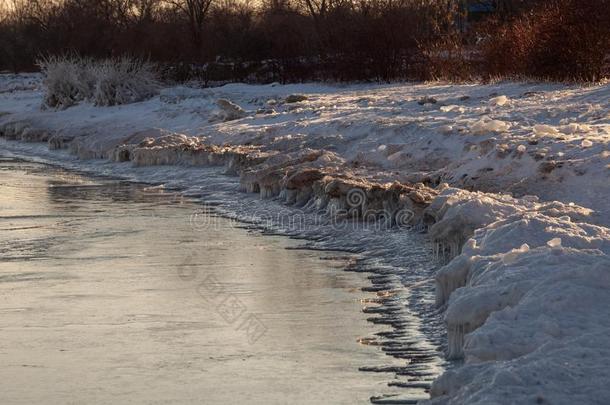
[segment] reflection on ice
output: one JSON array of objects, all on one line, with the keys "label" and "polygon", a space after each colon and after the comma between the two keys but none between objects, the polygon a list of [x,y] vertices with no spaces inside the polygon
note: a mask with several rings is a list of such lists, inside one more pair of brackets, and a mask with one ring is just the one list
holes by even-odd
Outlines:
[{"label": "reflection on ice", "polygon": [[[171,191],[105,179],[91,178],[42,165],[11,160],[1,160],[0,277],[3,348],[0,352],[0,387],[5,402],[143,402],[216,403],[246,401],[256,403],[368,403],[370,396],[395,394],[425,396],[426,383],[405,389],[410,380],[427,381],[438,373],[436,350],[412,332],[420,321],[410,314],[404,303],[423,299],[419,294],[403,288],[404,272],[347,254],[337,254],[331,238],[320,229],[317,247],[330,251],[298,250],[296,241],[248,231],[234,221],[217,215],[220,211],[211,205],[209,214],[215,216],[215,227],[195,227],[188,218],[201,207]],[[221,191],[214,196],[223,201],[223,215],[233,207]],[[361,371],[386,371],[399,375],[390,387],[388,383],[395,375]],[[362,272],[371,272],[368,281]]]}]

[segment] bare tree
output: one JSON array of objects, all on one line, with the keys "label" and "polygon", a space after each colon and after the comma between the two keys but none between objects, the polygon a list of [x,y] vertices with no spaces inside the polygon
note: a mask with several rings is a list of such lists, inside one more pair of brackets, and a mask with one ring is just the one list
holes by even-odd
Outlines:
[{"label": "bare tree", "polygon": [[353,5],[351,0],[299,0],[300,4],[305,7],[307,11],[316,24],[316,25],[321,26],[323,20],[327,18],[328,14],[337,8],[347,6],[351,6]]},{"label": "bare tree", "polygon": [[200,51],[203,43],[203,35],[204,21],[214,0],[168,0],[168,3],[171,4],[183,12],[187,17],[192,37],[193,44],[197,51]]},{"label": "bare tree", "polygon": [[325,33],[325,22],[329,9],[332,5],[333,0],[299,0],[300,5],[304,6],[312,19],[314,24],[314,28],[317,36],[317,42],[320,55],[324,55],[324,40],[326,36]]},{"label": "bare tree", "polygon": [[322,18],[326,15],[328,8],[328,4],[329,0],[301,0],[309,12],[311,16],[314,20],[318,20]]}]

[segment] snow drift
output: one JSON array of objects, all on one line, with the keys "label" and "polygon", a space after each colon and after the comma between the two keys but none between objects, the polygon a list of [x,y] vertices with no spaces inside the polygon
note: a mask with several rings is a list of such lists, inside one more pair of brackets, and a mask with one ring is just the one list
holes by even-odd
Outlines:
[{"label": "snow drift", "polygon": [[[67,111],[40,111],[36,106],[44,96],[35,89],[0,94],[0,135],[9,139],[47,142],[51,149],[65,148],[82,158],[110,159],[123,167],[161,165],[224,167],[225,173],[239,176],[241,189],[301,209],[360,220],[389,221],[393,230],[403,223],[414,229],[427,229],[435,254],[443,265],[435,274],[436,299],[429,311],[443,310],[448,336],[448,357],[465,359],[465,366],[446,372],[431,388],[432,403],[608,403],[604,363],[608,362],[608,280],[610,244],[610,157],[609,86],[574,87],[512,83],[483,86],[414,85],[410,86],[349,86],[342,88],[317,85],[281,86],[230,85],[215,89],[168,88],[144,102],[101,109],[78,101],[91,99],[93,91],[79,88],[81,80],[55,81],[57,106],[72,105]],[[68,69],[57,77],[78,77],[77,72]]]}]

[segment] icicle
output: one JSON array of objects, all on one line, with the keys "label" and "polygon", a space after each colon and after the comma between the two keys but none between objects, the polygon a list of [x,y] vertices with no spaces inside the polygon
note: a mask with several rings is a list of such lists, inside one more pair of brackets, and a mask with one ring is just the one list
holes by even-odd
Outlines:
[{"label": "icicle", "polygon": [[285,203],[290,205],[295,203],[296,201],[297,194],[297,190],[288,190],[287,188],[286,193]]},{"label": "icicle", "polygon": [[447,358],[450,360],[455,360],[463,358],[464,354],[463,348],[464,342],[464,338],[465,334],[470,332],[467,327],[467,325],[461,324],[447,326],[448,336],[448,347]]}]

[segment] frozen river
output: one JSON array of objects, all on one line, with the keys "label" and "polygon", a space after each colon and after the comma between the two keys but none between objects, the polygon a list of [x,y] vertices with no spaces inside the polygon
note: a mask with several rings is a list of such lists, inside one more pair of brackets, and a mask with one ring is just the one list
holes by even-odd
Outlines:
[{"label": "frozen river", "polygon": [[191,219],[201,206],[169,192],[141,185],[85,176],[54,167],[6,158],[0,161],[0,400],[2,404],[25,403],[347,403],[368,403],[371,395],[387,392],[390,374],[360,372],[358,367],[385,364],[390,360],[377,347],[360,344],[358,340],[384,328],[367,321],[360,301],[374,295],[360,289],[370,284],[363,274],[342,271],[349,256],[291,249],[296,243],[288,238],[266,236],[241,228],[228,219],[214,217],[208,223]]}]

